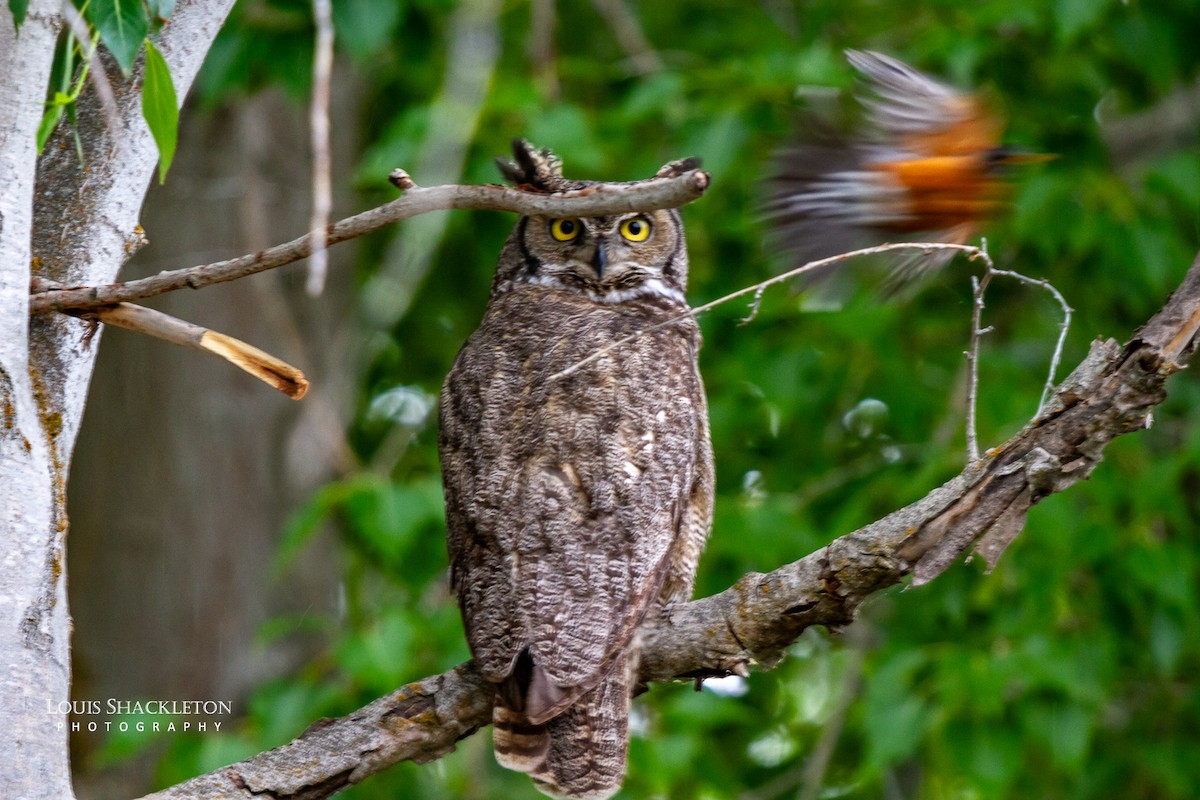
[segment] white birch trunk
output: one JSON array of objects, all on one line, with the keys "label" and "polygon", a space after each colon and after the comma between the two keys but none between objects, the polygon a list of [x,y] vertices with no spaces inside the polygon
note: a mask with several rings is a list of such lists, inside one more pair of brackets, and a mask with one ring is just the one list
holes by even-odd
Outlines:
[{"label": "white birch trunk", "polygon": [[[72,798],[65,717],[55,712],[70,699],[70,619],[67,606],[65,564],[65,488],[70,457],[83,412],[95,354],[95,342],[82,322],[56,314],[28,318],[28,296],[32,257],[40,259],[39,276],[71,283],[110,283],[139,239],[136,229],[142,200],[157,161],[157,150],[141,116],[140,91],[129,85],[117,95],[119,126],[111,131],[90,90],[78,102],[79,133],[85,150],[86,172],[60,130],[38,163],[35,141],[60,22],[56,0],[32,0],[27,18],[18,35],[6,6],[0,8],[0,666],[0,782],[0,798]],[[233,0],[182,0],[158,42],[171,70],[178,98],[183,99]],[[124,82],[119,74],[109,73],[114,86]],[[140,68],[132,81],[140,86]]]},{"label": "white birch trunk", "polygon": [[55,0],[34,0],[18,36],[7,8],[0,9],[0,665],[0,752],[12,755],[0,769],[0,797],[28,800],[44,797],[72,797],[66,731],[56,724],[61,718],[48,713],[47,706],[69,699],[69,622],[65,595],[63,537],[56,520],[63,511],[61,476],[55,466],[34,371],[30,362],[28,302],[36,157],[36,137],[59,24]]}]

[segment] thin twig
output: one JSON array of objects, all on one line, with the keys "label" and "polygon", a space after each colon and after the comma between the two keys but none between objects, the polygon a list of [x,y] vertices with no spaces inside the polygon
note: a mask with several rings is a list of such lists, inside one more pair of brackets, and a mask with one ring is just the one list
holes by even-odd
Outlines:
[{"label": "thin twig", "polygon": [[[400,220],[435,211],[455,209],[506,211],[535,216],[591,216],[677,207],[699,198],[709,186],[708,174],[696,169],[677,176],[626,183],[608,183],[556,194],[545,194],[494,185],[416,187],[401,170],[397,182],[410,187],[402,198],[332,224],[326,228],[326,242],[331,245],[360,236]],[[33,293],[30,299],[31,314],[70,309],[82,310],[146,298],[184,288],[197,289],[251,275],[305,258],[312,252],[312,234],[259,252],[220,262],[164,272],[140,280],[97,286],[62,287]]]},{"label": "thin twig", "polygon": [[917,249],[929,252],[940,250],[962,252],[972,260],[979,258],[986,266],[982,277],[972,277],[973,297],[972,323],[969,348],[965,353],[969,368],[966,416],[966,433],[969,464],[980,458],[976,428],[976,411],[978,388],[978,355],[982,336],[992,329],[982,327],[983,296],[993,276],[1011,277],[1025,283],[1041,287],[1052,293],[1063,309],[1064,316],[1038,410],[1040,414],[1054,386],[1054,379],[1063,349],[1072,313],[1061,294],[1047,281],[1028,277],[1016,272],[995,268],[984,241],[980,247],[951,243],[893,243],[852,251],[809,263],[756,284],[748,286],[616,340],[551,376],[548,380],[557,380],[567,377],[588,364],[648,333],[697,316],[717,306],[750,293],[754,294],[749,313],[740,323],[745,324],[757,317],[765,289],[800,275],[857,257],[907,249]]},{"label": "thin twig", "polygon": [[993,274],[990,259],[984,250],[981,254],[987,266],[982,277],[971,275],[971,281],[973,298],[969,347],[965,354],[968,364],[968,375],[965,420],[967,448],[967,459],[969,464],[978,461],[980,457],[977,432],[978,365],[982,336],[991,330],[982,328],[982,314],[984,307],[984,294]]},{"label": "thin twig", "polygon": [[763,297],[765,292],[766,286],[762,286],[755,293],[752,301],[749,307],[750,309],[746,317],[739,321],[739,325],[746,325],[755,320],[760,310]]},{"label": "thin twig", "polygon": [[1073,311],[1059,291],[1046,280],[1031,278],[1015,271],[996,268],[987,251],[986,239],[981,242],[977,257],[986,265],[982,277],[972,277],[973,299],[972,324],[969,349],[964,353],[968,362],[968,385],[966,407],[966,432],[968,456],[968,463],[973,463],[980,458],[976,424],[977,420],[978,372],[979,352],[982,336],[991,331],[991,327],[982,327],[982,313],[984,306],[984,294],[993,277],[1000,276],[1011,278],[1025,284],[1039,287],[1050,293],[1059,304],[1063,314],[1056,343],[1035,417],[1041,415],[1056,386],[1056,375],[1061,359]]},{"label": "thin twig", "polygon": [[322,293],[326,279],[328,260],[325,231],[329,221],[332,203],[329,108],[334,39],[331,0],[313,0],[313,13],[316,30],[310,122],[311,144],[313,156],[313,206],[310,225],[312,245],[306,289],[309,295],[315,297]]},{"label": "thin twig", "polygon": [[992,329],[982,327],[982,316],[986,289],[995,273],[994,264],[987,250],[986,238],[982,242],[977,257],[983,261],[985,268],[983,276],[971,275],[972,295],[973,301],[972,305],[971,326],[968,349],[965,354],[968,364],[968,374],[965,419],[965,431],[967,447],[967,464],[974,464],[980,457],[977,429],[978,372],[979,356],[983,336]]},{"label": "thin twig", "polygon": [[1046,382],[1039,403],[1039,412],[1043,410],[1056,385],[1056,372],[1061,360],[1073,312],[1063,296],[1054,286],[1044,279],[1035,279],[1010,270],[998,269],[993,266],[988,266],[992,274],[1011,278],[1026,284],[1039,287],[1050,293],[1059,304],[1063,314],[1063,318],[1058,327],[1060,331],[1051,361]]},{"label": "thin twig", "polygon": [[[557,380],[568,376],[587,364],[649,332],[689,319],[736,298],[752,293],[757,295],[770,286],[784,282],[794,277],[857,257],[907,249],[918,249],[927,251],[944,250],[963,252],[973,257],[981,252],[979,247],[950,243],[917,243],[892,243],[851,251],[808,263],[753,285],[748,286],[697,307],[690,309],[664,321],[637,331],[613,342],[552,376],[549,380]],[[756,311],[752,304],[752,312]]]}]

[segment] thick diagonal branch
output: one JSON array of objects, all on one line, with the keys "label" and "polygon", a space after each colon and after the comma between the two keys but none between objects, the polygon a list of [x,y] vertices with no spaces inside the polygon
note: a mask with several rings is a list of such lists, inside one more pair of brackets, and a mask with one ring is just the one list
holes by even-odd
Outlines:
[{"label": "thick diagonal branch", "polygon": [[[1105,446],[1117,436],[1147,427],[1151,410],[1165,398],[1165,379],[1185,366],[1195,348],[1200,327],[1200,257],[1166,305],[1122,347],[1110,340],[1095,342],[1088,356],[1058,389],[1054,401],[1018,435],[921,500],[768,574],[747,574],[726,591],[679,607],[669,620],[646,632],[640,675],[644,681],[665,681],[719,675],[742,670],[751,661],[770,667],[805,628],[815,625],[840,626],[851,622],[862,600],[911,574],[916,585],[933,579],[971,546],[991,564],[1020,531],[1029,506],[1084,479],[1100,461]],[[453,750],[455,742],[490,722],[492,688],[469,663],[404,687],[341,719],[319,722],[290,744],[149,796],[153,798],[248,798],[258,795],[320,799],[402,760],[428,762]]]}]

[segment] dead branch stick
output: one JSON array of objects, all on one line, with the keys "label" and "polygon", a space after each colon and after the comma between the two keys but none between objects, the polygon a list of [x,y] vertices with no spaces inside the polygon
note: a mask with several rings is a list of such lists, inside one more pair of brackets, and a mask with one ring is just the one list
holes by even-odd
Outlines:
[{"label": "dead branch stick", "polygon": [[[990,262],[988,268],[993,275],[1008,277],[1028,285],[1039,287],[1051,294],[1062,310],[1064,316],[1059,324],[1059,333],[1051,360],[1046,381],[1039,402],[1039,413],[1055,389],[1056,384],[1055,379],[1057,368],[1060,364],[1067,335],[1074,310],[1069,306],[1064,297],[1054,286],[1044,279],[1034,279],[1014,271],[995,268]],[[982,248],[986,251],[986,242]]]},{"label": "dead branch stick", "polygon": [[[454,209],[509,211],[525,215],[562,216],[590,216],[677,207],[699,198],[709,186],[708,174],[694,169],[680,175],[626,183],[606,183],[568,192],[546,194],[492,185],[467,186],[447,185],[424,188],[416,186],[402,170],[394,171],[392,181],[406,192],[402,198],[327,226],[326,242],[330,245],[363,235],[400,220],[435,211]],[[70,309],[81,310],[141,299],[184,288],[197,289],[251,275],[305,258],[312,252],[313,235],[309,234],[267,250],[216,263],[163,272],[143,279],[105,285],[54,288],[31,294],[30,313],[42,313]]]},{"label": "dead branch stick", "polygon": [[274,356],[238,339],[179,319],[155,310],[129,303],[121,303],[114,306],[95,309],[78,314],[82,319],[93,320],[142,333],[179,345],[209,353],[225,360],[294,399],[299,400],[306,394],[309,384],[301,371]]},{"label": "dead branch stick", "polygon": [[[930,581],[971,546],[991,565],[1022,528],[1028,507],[1088,476],[1112,438],[1146,427],[1151,410],[1165,398],[1165,380],[1185,366],[1196,347],[1200,321],[1200,261],[1200,257],[1164,307],[1121,348],[1111,340],[1095,342],[1089,355],[1058,388],[1052,404],[1022,432],[919,501],[768,574],[750,573],[722,593],[683,605],[664,622],[646,631],[640,673],[644,681],[691,679],[741,672],[751,661],[770,667],[782,658],[785,648],[810,625],[843,626],[853,621],[858,607],[867,597],[912,575],[914,586]],[[154,800],[255,797],[264,795],[323,798],[405,759],[425,763],[452,750],[455,742],[489,722],[493,689],[470,663],[404,687],[339,720],[322,720],[289,744],[148,796]]]}]

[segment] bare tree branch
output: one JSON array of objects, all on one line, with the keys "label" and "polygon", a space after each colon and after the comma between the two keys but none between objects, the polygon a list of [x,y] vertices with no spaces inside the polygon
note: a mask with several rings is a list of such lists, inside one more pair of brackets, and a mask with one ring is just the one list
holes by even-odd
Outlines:
[{"label": "bare tree branch", "polygon": [[[932,580],[972,546],[991,566],[1021,529],[1029,506],[1086,478],[1100,460],[1105,446],[1119,435],[1148,427],[1151,410],[1165,398],[1165,380],[1185,366],[1195,348],[1200,327],[1200,257],[1165,306],[1122,347],[1111,340],[1096,341],[1087,357],[1058,388],[1053,401],[1020,433],[923,499],[768,574],[750,573],[722,593],[683,605],[645,633],[640,677],[645,681],[690,679],[744,672],[748,662],[770,667],[781,659],[785,648],[810,625],[841,626],[853,621],[858,606],[870,595],[913,575],[913,586]],[[320,721],[290,744],[149,796],[155,800],[271,796],[323,798],[403,760],[430,761],[452,750],[455,742],[490,722],[492,688],[469,663],[404,687],[341,719]]]},{"label": "bare tree branch", "polygon": [[857,257],[910,249],[934,251],[962,252],[972,259],[985,254],[979,247],[954,243],[901,242],[884,244],[846,252],[815,261],[811,261],[758,283],[744,287],[711,301],[689,309],[677,315],[616,340],[551,376],[549,380],[557,380],[567,377],[586,365],[650,332],[693,318],[731,300],[753,293],[749,314],[741,322],[746,325],[757,316],[765,289],[787,281],[806,273],[819,271]]},{"label": "bare tree branch", "polygon": [[[326,243],[331,245],[369,233],[396,221],[439,210],[460,209],[508,211],[526,215],[588,216],[677,207],[700,197],[709,185],[709,175],[697,169],[680,175],[625,183],[604,183],[569,192],[545,194],[493,185],[417,187],[402,170],[394,174],[394,182],[408,190],[402,198],[330,225],[326,231]],[[309,234],[267,250],[216,263],[163,272],[143,279],[109,285],[64,287],[31,294],[30,312],[36,314],[50,311],[81,310],[141,299],[184,288],[197,289],[251,275],[305,258],[312,252],[313,236]]]},{"label": "bare tree branch", "polygon": [[305,396],[310,384],[299,369],[264,351],[238,339],[148,308],[130,303],[120,303],[116,305],[78,313],[81,318],[113,325],[152,336],[174,344],[209,353],[225,360],[292,398],[298,400]]},{"label": "bare tree branch", "polygon": [[318,719],[296,741],[148,796],[145,800],[213,800],[223,798],[281,797],[312,800],[327,797],[401,761],[428,762],[453,751],[456,742],[491,722],[492,687],[469,662],[447,672],[407,685],[338,720]]},{"label": "bare tree branch", "polygon": [[[922,250],[927,253],[941,251],[950,253],[961,252],[970,260],[981,259],[985,265],[985,275],[982,281],[973,278],[976,299],[972,322],[971,346],[966,354],[974,377],[980,334],[987,332],[981,329],[982,293],[992,276],[1000,275],[1043,288],[1050,292],[1059,303],[1064,315],[1047,379],[1048,386],[1039,402],[1039,412],[1044,405],[1048,392],[1053,389],[1053,379],[1060,361],[1072,311],[1060,293],[1045,280],[1033,279],[1016,272],[995,268],[984,243],[982,247],[948,242],[902,242],[884,244],[846,252],[807,263],[688,310],[652,326],[634,332],[613,342],[551,376],[551,380],[557,380],[568,376],[587,364],[649,332],[693,318],[729,301],[753,293],[749,314],[740,322],[747,324],[757,317],[765,290],[806,273],[826,270],[830,267],[857,257],[911,249]],[[974,402],[976,385],[973,377],[968,399],[968,442],[974,440]],[[977,458],[976,450],[969,447],[970,461]]]},{"label": "bare tree branch", "polygon": [[[303,399],[310,384],[299,369],[268,353],[241,340],[145,307],[129,303],[120,303],[115,305],[86,310],[62,312],[95,323],[104,323],[151,336],[174,344],[209,353],[225,360],[295,400]],[[36,292],[57,288],[61,285],[45,278],[33,277],[30,281],[31,291]]]}]

